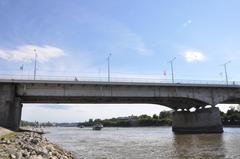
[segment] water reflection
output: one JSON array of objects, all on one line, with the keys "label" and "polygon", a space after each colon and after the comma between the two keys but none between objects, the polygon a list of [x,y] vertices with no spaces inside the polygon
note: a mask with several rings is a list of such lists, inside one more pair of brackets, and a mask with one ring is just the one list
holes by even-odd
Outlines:
[{"label": "water reflection", "polygon": [[173,145],[175,156],[174,154],[173,158],[186,159],[194,159],[205,158],[218,159],[225,158],[225,147],[223,138],[223,134],[189,134],[185,135],[181,134],[174,134],[173,137]]}]

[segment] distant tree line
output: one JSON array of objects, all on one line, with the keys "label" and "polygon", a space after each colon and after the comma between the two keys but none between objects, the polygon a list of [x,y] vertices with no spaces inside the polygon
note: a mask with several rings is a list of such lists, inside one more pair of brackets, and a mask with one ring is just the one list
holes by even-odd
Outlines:
[{"label": "distant tree line", "polygon": [[35,121],[36,122],[31,122],[22,120],[20,124],[22,127],[30,126],[33,127],[42,127],[40,126],[44,127],[48,127],[55,126],[55,123],[47,122],[42,122],[42,123]]},{"label": "distant tree line", "polygon": [[[97,123],[101,123],[102,124],[106,127],[130,127],[151,126],[171,126],[172,124],[172,111],[163,111],[158,114],[160,115],[154,114],[153,116],[145,115],[136,116],[122,117],[108,119],[100,120],[102,119],[98,119],[92,120],[94,119],[89,119],[88,121],[76,123],[50,123],[52,122],[41,123],[35,122],[21,121],[21,126],[33,126],[31,127],[38,126],[48,127],[51,126],[67,127],[86,126],[92,126]],[[236,107],[238,108],[232,107],[230,107],[230,108],[226,113],[222,112],[221,113],[222,122],[224,126],[240,126],[240,106]]]},{"label": "distant tree line", "polygon": [[49,122],[39,122],[35,121],[35,122],[24,121],[22,120],[20,124],[22,127],[30,126],[33,127],[54,127],[52,126],[59,127],[76,127],[80,124],[78,123],[66,123],[68,122],[62,123],[54,123],[47,121]]},{"label": "distant tree line", "polygon": [[240,106],[236,107],[238,108],[233,107],[229,107],[231,108],[226,112],[227,113],[221,112],[221,116],[223,125],[228,126],[232,126],[237,125],[235,126],[240,126]]},{"label": "distant tree line", "polygon": [[89,119],[89,121],[83,122],[78,125],[79,126],[83,125],[84,126],[92,126],[95,124],[100,123],[104,125],[106,127],[131,127],[150,126],[171,126],[172,124],[172,112],[170,111],[163,111],[158,115],[154,114],[153,116],[143,115],[137,116],[121,117],[108,119],[100,120],[102,119],[98,119],[92,120],[94,119]]}]

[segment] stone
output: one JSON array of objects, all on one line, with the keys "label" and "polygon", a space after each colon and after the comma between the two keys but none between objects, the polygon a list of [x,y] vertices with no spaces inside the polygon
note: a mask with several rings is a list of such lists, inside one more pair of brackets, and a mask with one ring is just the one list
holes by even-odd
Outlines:
[{"label": "stone", "polygon": [[56,149],[52,148],[54,147],[49,145],[45,147],[47,148],[46,149],[49,151],[54,151]]},{"label": "stone", "polygon": [[28,157],[30,154],[26,149],[22,154],[23,157]]},{"label": "stone", "polygon": [[21,152],[17,152],[16,157],[18,159],[22,159],[23,155],[22,157],[22,152],[20,151]]},{"label": "stone", "polygon": [[15,159],[16,159],[16,156],[14,154],[10,154],[10,158]]},{"label": "stone", "polygon": [[30,154],[32,155],[36,155],[37,154],[36,151],[33,150]]},{"label": "stone", "polygon": [[33,139],[30,141],[34,144],[38,144],[39,142],[39,140],[37,139]]},{"label": "stone", "polygon": [[[26,132],[22,133],[18,133],[15,139],[13,140],[9,140],[5,141],[4,138],[0,143],[5,142],[5,144],[2,144],[3,149],[0,149],[0,154],[1,154],[0,158],[6,154],[5,158],[18,159],[68,159],[72,159],[71,154],[66,152],[56,145],[49,142],[47,139],[36,133],[29,132]],[[9,143],[11,144],[6,144]]]}]

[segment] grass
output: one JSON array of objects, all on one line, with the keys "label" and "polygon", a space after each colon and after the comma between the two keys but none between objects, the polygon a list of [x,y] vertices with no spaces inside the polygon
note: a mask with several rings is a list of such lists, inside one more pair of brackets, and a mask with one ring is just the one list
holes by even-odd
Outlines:
[{"label": "grass", "polygon": [[[15,139],[16,135],[16,133],[14,132],[10,132],[12,133],[9,133],[0,137],[0,140],[3,140],[4,138],[5,141],[13,139]],[[3,149],[3,144],[0,144],[0,149]]]},{"label": "grass", "polygon": [[15,138],[16,137],[16,133],[14,132],[10,132],[12,133],[9,133],[0,137],[1,139],[2,141],[2,139],[6,140],[10,140]]}]

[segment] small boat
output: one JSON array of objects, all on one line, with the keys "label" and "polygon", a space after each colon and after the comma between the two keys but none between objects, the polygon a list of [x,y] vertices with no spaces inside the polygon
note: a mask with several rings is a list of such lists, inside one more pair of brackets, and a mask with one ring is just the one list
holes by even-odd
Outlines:
[{"label": "small boat", "polygon": [[77,127],[81,128],[84,128],[86,126],[83,125],[81,125]]},{"label": "small boat", "polygon": [[93,125],[93,128],[91,129],[96,130],[100,130],[104,127],[103,126],[102,124],[97,124]]}]

